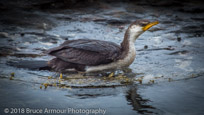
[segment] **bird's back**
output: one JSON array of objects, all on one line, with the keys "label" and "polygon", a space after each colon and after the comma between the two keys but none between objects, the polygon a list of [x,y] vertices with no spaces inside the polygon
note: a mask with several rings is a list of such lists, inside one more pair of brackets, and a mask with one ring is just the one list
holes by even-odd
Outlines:
[{"label": "bird's back", "polygon": [[58,47],[54,48],[51,49],[47,51],[48,54],[56,57],[66,62],[77,64],[88,65],[98,65],[103,64],[110,63],[117,59],[119,56],[121,52],[121,50],[120,46],[112,42],[98,40],[86,39],[79,39],[77,40],[70,40],[66,41]]}]

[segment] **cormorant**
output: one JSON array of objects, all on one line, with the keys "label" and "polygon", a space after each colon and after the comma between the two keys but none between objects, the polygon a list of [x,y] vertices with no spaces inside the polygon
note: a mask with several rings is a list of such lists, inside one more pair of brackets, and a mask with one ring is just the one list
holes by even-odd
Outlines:
[{"label": "cormorant", "polygon": [[93,72],[106,70],[113,69],[118,69],[129,66],[129,65],[133,63],[134,60],[136,55],[135,46],[135,40],[143,33],[151,27],[159,23],[158,21],[152,22],[151,22],[147,20],[137,20],[130,25],[126,31],[122,43],[119,45],[112,42],[106,41],[96,40],[90,39],[86,39],[68,40],[66,41],[58,47],[53,48],[47,51],[47,55],[48,54],[56,57],[48,62],[48,66],[57,71],[73,70],[80,71],[88,73],[89,72]]}]

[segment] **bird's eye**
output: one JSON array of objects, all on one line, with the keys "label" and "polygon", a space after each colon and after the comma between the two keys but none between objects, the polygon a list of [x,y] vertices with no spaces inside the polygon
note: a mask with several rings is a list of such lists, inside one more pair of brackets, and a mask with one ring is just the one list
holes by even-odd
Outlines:
[{"label": "bird's eye", "polygon": [[142,25],[140,26],[144,26],[143,27],[147,25],[149,22],[144,22],[140,24]]},{"label": "bird's eye", "polygon": [[143,27],[147,25],[146,23],[142,23],[141,26]]},{"label": "bird's eye", "polygon": [[143,27],[145,26],[150,22],[145,21],[144,21],[139,24]]}]

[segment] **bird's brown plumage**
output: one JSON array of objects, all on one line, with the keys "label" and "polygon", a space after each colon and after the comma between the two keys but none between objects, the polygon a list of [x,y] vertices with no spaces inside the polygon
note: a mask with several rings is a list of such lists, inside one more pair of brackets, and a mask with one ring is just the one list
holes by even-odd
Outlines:
[{"label": "bird's brown plumage", "polygon": [[[57,57],[49,62],[49,64],[53,66],[51,67],[58,68],[58,64],[52,64],[57,62],[62,64],[63,65],[62,61],[68,65],[72,66],[73,68],[73,64],[75,64],[74,68],[77,69],[75,66],[79,65],[82,66],[95,66],[97,65],[110,63],[117,59],[119,56],[121,52],[121,47],[118,45],[112,42],[98,40],[86,39],[80,39],[76,40],[70,40],[66,41],[61,45],[58,47],[51,49],[47,51],[48,54]],[[66,66],[66,68],[69,68],[69,66]]]}]

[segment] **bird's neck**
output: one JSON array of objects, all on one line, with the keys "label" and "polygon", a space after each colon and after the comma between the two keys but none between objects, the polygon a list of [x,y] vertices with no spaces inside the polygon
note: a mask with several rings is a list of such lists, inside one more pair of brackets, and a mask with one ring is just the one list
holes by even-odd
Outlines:
[{"label": "bird's neck", "polygon": [[121,44],[122,52],[127,51],[128,51],[130,43],[129,36],[130,38],[130,36],[128,32],[129,31],[126,31],[124,37],[124,38]]},{"label": "bird's neck", "polygon": [[135,48],[134,44],[137,37],[139,37],[140,33],[132,33],[132,34],[127,30],[125,33],[124,38],[121,44],[121,48],[122,52],[121,50],[122,53],[120,58],[122,59],[126,57],[128,54],[130,50],[130,49]]}]

